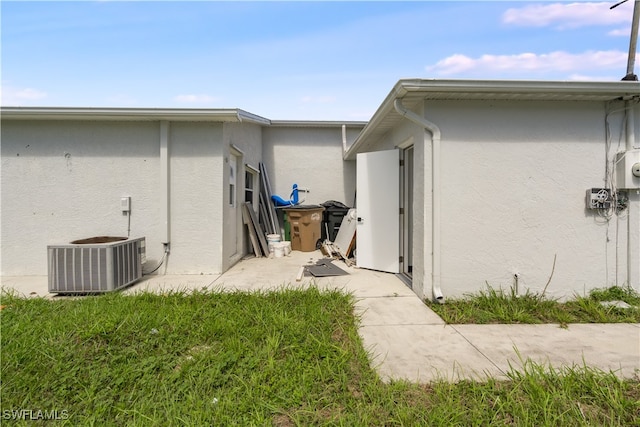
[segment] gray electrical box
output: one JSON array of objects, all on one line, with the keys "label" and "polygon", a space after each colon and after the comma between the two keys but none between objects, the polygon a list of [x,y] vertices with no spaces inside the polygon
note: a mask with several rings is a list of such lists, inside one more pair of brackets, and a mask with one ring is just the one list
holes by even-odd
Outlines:
[{"label": "gray electrical box", "polygon": [[592,188],[587,191],[587,208],[592,209],[607,209],[611,208],[612,199],[611,194],[609,190],[605,188]]},{"label": "gray electrical box", "polygon": [[616,187],[619,189],[640,189],[640,175],[638,172],[638,168],[640,168],[640,149],[635,149],[617,154],[616,163],[615,169],[616,171]]}]

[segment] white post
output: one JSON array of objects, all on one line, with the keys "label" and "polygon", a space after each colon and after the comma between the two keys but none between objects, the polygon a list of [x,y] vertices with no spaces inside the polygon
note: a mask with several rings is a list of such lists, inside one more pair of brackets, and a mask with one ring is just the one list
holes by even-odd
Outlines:
[{"label": "white post", "polygon": [[627,69],[627,73],[624,80],[638,80],[634,72],[634,68],[638,33],[638,29],[640,17],[640,0],[635,0],[634,4],[634,8],[632,20],[632,25],[631,29],[629,49]]}]

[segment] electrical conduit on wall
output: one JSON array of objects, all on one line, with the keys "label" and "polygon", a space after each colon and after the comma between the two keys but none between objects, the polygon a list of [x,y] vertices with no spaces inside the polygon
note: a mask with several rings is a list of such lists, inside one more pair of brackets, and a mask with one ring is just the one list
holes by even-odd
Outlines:
[{"label": "electrical conduit on wall", "polygon": [[[402,103],[402,99],[397,98],[394,102],[394,107],[396,111],[404,117],[421,126],[424,130],[424,141],[425,145],[424,154],[424,164],[426,167],[427,161],[427,152],[426,148],[428,137],[431,142],[432,152],[432,159],[431,163],[432,173],[432,237],[431,241],[432,249],[432,296],[434,300],[442,304],[444,303],[444,297],[441,290],[441,258],[440,243],[441,239],[440,232],[441,227],[440,210],[441,199],[440,194],[440,145],[441,133],[439,128],[433,123],[411,111],[407,110]],[[426,233],[423,233],[424,243],[425,249],[428,245]],[[423,225],[427,223],[427,214],[425,209]],[[425,177],[424,190],[428,187],[425,173]],[[426,132],[431,134],[430,139]]]}]

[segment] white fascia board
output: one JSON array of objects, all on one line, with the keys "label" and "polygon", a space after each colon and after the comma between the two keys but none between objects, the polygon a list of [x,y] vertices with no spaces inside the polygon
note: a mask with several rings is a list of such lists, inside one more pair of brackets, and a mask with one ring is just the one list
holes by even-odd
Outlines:
[{"label": "white fascia board", "polygon": [[237,109],[184,109],[162,108],[97,108],[83,107],[79,108],[73,107],[1,107],[0,114],[2,119],[25,120],[29,119],[36,120],[69,120],[140,121],[155,121],[159,120],[178,121],[250,122],[265,125],[271,124],[268,119]]},{"label": "white fascia board", "polygon": [[238,121],[243,122],[248,122],[256,124],[268,126],[271,125],[272,121],[261,116],[256,115],[240,109],[236,109],[237,113]]},{"label": "white fascia board", "polygon": [[455,99],[507,99],[515,97],[520,100],[567,100],[584,101],[626,99],[640,97],[640,83],[632,81],[606,82],[550,81],[516,80],[449,80],[427,79],[404,79],[398,81],[374,114],[369,122],[343,156],[345,160],[354,160],[359,148],[367,138],[374,132],[381,121],[390,113],[394,111],[393,103],[397,98],[401,99],[408,95],[415,96],[422,96],[426,99],[451,99],[455,93]]},{"label": "white fascia board", "polygon": [[359,148],[363,143],[363,142],[376,128],[393,106],[394,99],[403,97],[407,93],[405,89],[402,88],[402,79],[394,87],[387,96],[383,102],[367,124],[356,138],[355,140],[343,154],[343,160],[355,160]]},{"label": "white fascia board", "polygon": [[598,82],[592,81],[587,82],[581,81],[549,81],[527,80],[448,80],[426,79],[406,79],[399,81],[396,85],[398,95],[413,92],[422,92],[427,93],[445,91],[451,93],[483,93],[506,94],[512,93],[525,94],[571,95],[581,96],[588,95],[599,95],[613,98],[627,94],[640,94],[640,83],[631,81]]},{"label": "white fascia board", "polygon": [[366,121],[317,121],[309,120],[311,121],[301,120],[271,120],[271,127],[291,127],[324,128],[340,127],[345,126],[352,128],[364,127],[368,122]]}]

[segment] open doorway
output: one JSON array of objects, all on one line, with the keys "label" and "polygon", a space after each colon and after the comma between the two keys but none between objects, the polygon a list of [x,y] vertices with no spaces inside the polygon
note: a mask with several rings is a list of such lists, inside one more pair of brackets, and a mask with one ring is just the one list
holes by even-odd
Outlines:
[{"label": "open doorway", "polygon": [[400,173],[400,214],[400,278],[410,287],[412,287],[413,249],[413,226],[414,214],[413,210],[414,158],[414,146],[412,145],[401,150]]}]

